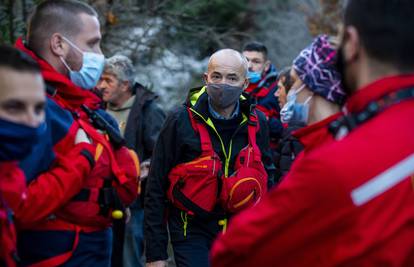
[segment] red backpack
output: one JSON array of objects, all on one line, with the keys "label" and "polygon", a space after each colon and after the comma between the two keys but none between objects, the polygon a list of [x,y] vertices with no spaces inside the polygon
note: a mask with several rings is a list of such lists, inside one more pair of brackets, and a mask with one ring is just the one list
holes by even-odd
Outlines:
[{"label": "red backpack", "polygon": [[[82,120],[77,121],[85,131],[90,136],[98,142],[97,151],[95,157],[101,168],[95,167],[90,174],[85,183],[85,187],[57,212],[58,217],[63,218],[67,221],[83,226],[98,227],[98,228],[110,226],[113,220],[123,218],[124,206],[124,202],[131,202],[135,199],[138,192],[139,163],[135,152],[124,147],[111,150],[111,145],[104,135],[98,134],[96,130]],[[121,185],[128,185],[130,190],[123,189]],[[102,153],[106,150],[107,153]],[[135,190],[135,193],[131,194]]]},{"label": "red backpack", "polygon": [[228,177],[222,174],[222,163],[219,157],[213,148],[211,140],[206,126],[201,122],[194,119],[191,110],[188,111],[194,130],[199,133],[202,153],[199,157],[190,162],[182,163],[174,167],[169,174],[170,185],[167,194],[168,199],[178,208],[201,216],[206,216],[211,215],[217,203],[221,205],[226,212],[234,213],[256,204],[266,192],[267,188],[267,174],[261,160],[261,153],[256,143],[256,133],[259,128],[256,112],[252,112],[248,122],[248,145],[242,149],[236,159],[234,169],[234,173]]}]

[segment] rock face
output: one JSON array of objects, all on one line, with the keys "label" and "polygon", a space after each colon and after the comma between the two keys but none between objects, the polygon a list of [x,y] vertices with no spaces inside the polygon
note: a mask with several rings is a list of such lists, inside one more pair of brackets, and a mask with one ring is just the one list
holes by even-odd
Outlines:
[{"label": "rock face", "polygon": [[256,19],[259,29],[257,36],[257,40],[262,40],[269,47],[269,57],[278,69],[291,65],[293,60],[306,45],[311,42],[312,38],[308,28],[307,19],[305,15],[306,10],[316,10],[319,6],[316,0],[291,0],[289,1],[273,1],[269,3],[266,9],[261,10],[262,15],[256,16]]}]

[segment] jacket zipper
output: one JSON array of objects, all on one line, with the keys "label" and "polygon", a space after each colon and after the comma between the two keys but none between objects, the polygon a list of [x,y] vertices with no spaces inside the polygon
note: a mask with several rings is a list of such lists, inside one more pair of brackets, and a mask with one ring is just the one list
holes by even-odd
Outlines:
[{"label": "jacket zipper", "polygon": [[191,108],[190,108],[193,112],[199,116],[209,127],[213,129],[219,139],[219,140],[221,144],[222,151],[225,157],[224,175],[226,179],[229,175],[228,173],[229,171],[229,165],[231,157],[232,151],[232,145],[233,139],[238,132],[241,128],[247,121],[242,121],[242,122],[235,131],[232,136],[230,142],[228,151],[229,153],[227,156],[227,152],[221,137],[215,128],[209,124],[207,120],[205,120],[203,116],[198,113],[198,112]]}]

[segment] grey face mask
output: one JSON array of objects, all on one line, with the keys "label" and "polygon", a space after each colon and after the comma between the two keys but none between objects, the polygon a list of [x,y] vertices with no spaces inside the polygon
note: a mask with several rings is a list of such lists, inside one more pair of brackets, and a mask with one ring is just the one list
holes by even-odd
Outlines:
[{"label": "grey face mask", "polygon": [[235,104],[238,100],[243,91],[243,87],[239,86],[234,86],[227,84],[218,84],[210,83],[208,84],[207,85],[207,93],[209,96],[213,104],[218,107],[223,109],[227,108],[233,104]]}]

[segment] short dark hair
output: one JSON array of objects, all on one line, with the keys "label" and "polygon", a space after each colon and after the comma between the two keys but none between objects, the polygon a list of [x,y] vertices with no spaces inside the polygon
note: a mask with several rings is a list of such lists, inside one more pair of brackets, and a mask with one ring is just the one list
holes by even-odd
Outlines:
[{"label": "short dark hair", "polygon": [[12,70],[29,72],[36,73],[40,73],[41,71],[39,66],[35,60],[25,53],[17,49],[7,45],[0,45],[0,67],[4,67],[11,68]]},{"label": "short dark hair", "polygon": [[284,80],[283,84],[285,88],[287,94],[291,88],[292,84],[292,81],[290,73],[291,71],[291,67],[285,67],[279,72],[278,76],[278,80],[282,80],[280,79],[285,78],[285,82]]},{"label": "short dark hair", "polygon": [[357,30],[360,36],[361,41],[369,56],[380,61],[392,64],[401,71],[410,71],[414,66],[414,36],[413,32],[414,26],[414,1],[410,0],[350,0],[345,10],[345,26],[354,26]]},{"label": "short dark hair", "polygon": [[267,48],[263,43],[258,42],[254,41],[256,42],[252,42],[245,44],[244,48],[243,46],[243,51],[253,51],[262,53],[264,56],[264,58],[267,58],[268,53],[268,49]]},{"label": "short dark hair", "polygon": [[60,32],[68,37],[71,37],[80,31],[82,27],[81,23],[76,16],[82,13],[85,13],[92,16],[98,16],[95,10],[87,4],[76,0],[49,0],[38,5],[30,16],[28,26],[28,46],[36,53],[41,54],[45,41],[47,41],[53,33]]}]

